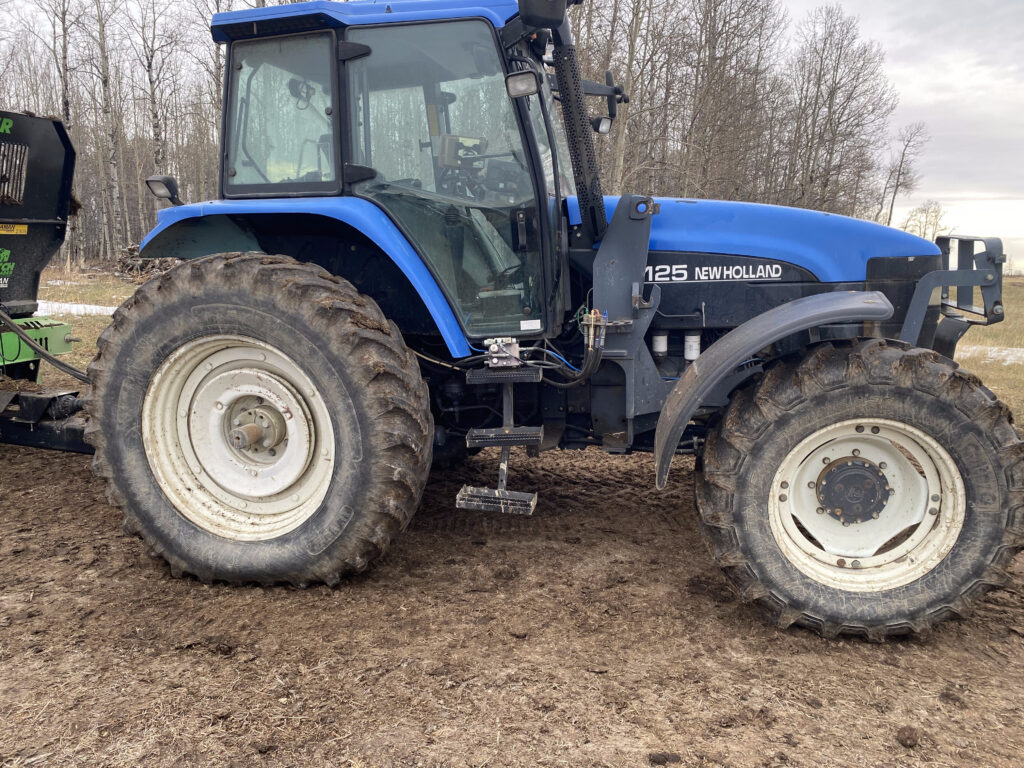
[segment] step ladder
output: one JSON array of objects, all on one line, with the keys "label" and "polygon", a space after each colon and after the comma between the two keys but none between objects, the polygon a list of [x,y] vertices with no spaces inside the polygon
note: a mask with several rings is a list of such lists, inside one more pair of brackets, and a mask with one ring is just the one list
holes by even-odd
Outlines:
[{"label": "step ladder", "polygon": [[511,491],[506,489],[511,446],[540,446],[543,440],[543,427],[515,426],[513,420],[514,407],[513,388],[514,383],[540,383],[544,374],[541,368],[523,366],[476,369],[467,372],[466,379],[469,385],[502,384],[502,397],[503,424],[500,428],[470,429],[466,437],[467,447],[501,447],[501,455],[497,488],[485,488],[466,485],[459,492],[456,499],[456,507],[462,509],[532,516],[537,502],[537,494]]}]

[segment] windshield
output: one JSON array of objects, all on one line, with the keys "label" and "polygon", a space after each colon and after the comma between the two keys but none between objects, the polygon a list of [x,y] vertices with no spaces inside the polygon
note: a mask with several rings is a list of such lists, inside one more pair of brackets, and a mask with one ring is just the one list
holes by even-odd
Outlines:
[{"label": "windshield", "polygon": [[334,155],[336,113],[332,83],[332,55],[335,37],[330,32],[233,43],[232,50],[225,184],[226,191],[238,193],[273,184],[272,194],[288,191],[337,191]]},{"label": "windshield", "polygon": [[354,186],[355,193],[371,199],[391,215],[427,261],[461,315],[469,334],[479,336],[541,331],[543,302],[540,283],[540,233],[536,196],[520,129],[504,84],[504,72],[491,27],[480,21],[456,21],[381,28],[350,28],[346,39],[368,45],[372,53],[348,64],[353,162],[375,169],[376,177]]}]

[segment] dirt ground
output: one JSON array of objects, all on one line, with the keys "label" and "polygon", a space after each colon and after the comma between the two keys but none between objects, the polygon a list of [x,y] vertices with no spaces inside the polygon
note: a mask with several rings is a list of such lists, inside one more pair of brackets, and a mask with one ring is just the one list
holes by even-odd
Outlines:
[{"label": "dirt ground", "polygon": [[431,483],[421,511],[387,558],[368,574],[334,589],[234,588],[173,579],[164,564],[147,556],[140,541],[125,536],[87,457],[0,446],[0,765],[121,766],[737,766],[1021,766],[1024,744],[1024,562],[1018,559],[1009,588],[993,593],[968,621],[945,623],[930,639],[873,645],[853,640],[825,641],[804,630],[774,630],[734,597],[704,549],[696,525],[688,463],[679,459],[669,492],[654,492],[651,458],[553,452],[536,459],[514,457],[513,487],[541,491],[536,517],[523,519],[456,511],[452,503],[462,482],[492,483],[497,463],[487,453]]}]

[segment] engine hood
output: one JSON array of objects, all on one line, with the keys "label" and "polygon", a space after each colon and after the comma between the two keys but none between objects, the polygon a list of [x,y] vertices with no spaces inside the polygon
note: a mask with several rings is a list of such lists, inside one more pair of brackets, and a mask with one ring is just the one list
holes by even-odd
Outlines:
[{"label": "engine hood", "polygon": [[[867,262],[871,258],[929,256],[941,253],[934,243],[902,231],[855,218],[797,208],[738,202],[673,198],[655,198],[661,210],[652,220],[650,250],[739,255],[784,261],[806,269],[823,282],[860,281],[865,279]],[[570,221],[579,223],[579,211],[577,198],[568,198]],[[605,196],[605,206],[610,220],[619,197]]]}]

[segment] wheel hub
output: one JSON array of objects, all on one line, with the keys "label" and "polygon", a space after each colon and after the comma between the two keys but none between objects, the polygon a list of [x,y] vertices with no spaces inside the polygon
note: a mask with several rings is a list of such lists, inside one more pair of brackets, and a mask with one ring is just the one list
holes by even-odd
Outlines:
[{"label": "wheel hub", "polygon": [[865,459],[849,456],[830,462],[819,476],[816,486],[816,493],[819,503],[826,514],[846,525],[862,523],[879,517],[893,492],[883,471],[876,463]]},{"label": "wheel hub", "polygon": [[244,403],[237,404],[230,417],[228,440],[233,448],[242,451],[249,451],[255,454],[264,453],[274,458],[281,443],[286,440],[287,430],[285,423],[286,416],[276,408],[265,405],[263,398],[255,398],[256,402],[255,407],[249,407]]}]

